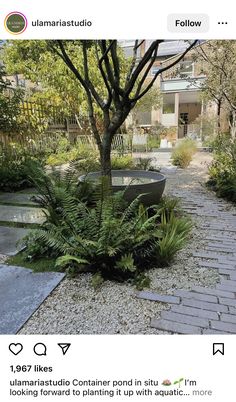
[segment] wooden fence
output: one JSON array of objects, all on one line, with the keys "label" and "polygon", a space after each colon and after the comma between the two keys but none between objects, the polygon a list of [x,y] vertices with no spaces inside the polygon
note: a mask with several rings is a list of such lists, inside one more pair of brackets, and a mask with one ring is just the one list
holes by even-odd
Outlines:
[{"label": "wooden fence", "polygon": [[[75,115],[67,117],[62,113],[60,109],[52,106],[46,106],[42,103],[23,100],[20,106],[22,115],[26,118],[26,124],[28,117],[29,125],[28,130],[26,126],[25,133],[12,133],[12,134],[0,132],[0,150],[8,149],[11,144],[10,150],[17,155],[17,145],[21,146],[24,149],[32,154],[36,154],[42,152],[47,148],[54,152],[56,152],[59,140],[64,137],[68,139],[71,144],[81,144],[89,146],[93,149],[97,148],[95,140],[91,132],[88,120],[83,115],[83,117]],[[132,152],[135,136],[131,134],[116,134],[112,143],[112,151],[120,154]],[[42,133],[35,133],[33,129],[31,129],[30,122],[32,116],[36,117],[36,122],[40,124],[44,124],[46,128]],[[142,148],[147,151],[147,138],[146,142]],[[135,145],[140,145],[142,141],[140,142]]]}]

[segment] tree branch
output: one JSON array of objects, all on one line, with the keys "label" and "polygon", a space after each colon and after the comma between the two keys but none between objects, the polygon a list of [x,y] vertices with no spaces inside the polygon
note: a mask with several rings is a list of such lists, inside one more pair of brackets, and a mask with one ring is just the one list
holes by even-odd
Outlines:
[{"label": "tree branch", "polygon": [[[120,77],[119,66],[119,61],[117,61],[117,41],[115,40],[111,40],[109,45],[107,48],[106,40],[102,40],[101,43],[101,49],[103,53],[102,57],[100,59],[100,63],[104,62],[106,70],[107,75],[107,79],[109,83],[109,85],[112,89],[111,96],[112,96],[111,101],[113,100],[116,105],[119,106],[120,104],[120,100],[119,95],[122,95],[123,93],[122,89],[119,86]],[[113,69],[109,58],[109,52],[111,53],[111,57],[113,65]]]},{"label": "tree branch", "polygon": [[92,94],[93,98],[94,98],[98,105],[102,110],[105,108],[105,104],[95,89],[95,88],[91,82],[90,80],[89,73],[88,63],[87,50],[87,42],[85,39],[82,43],[83,53],[83,57],[84,71],[85,81]]},{"label": "tree branch", "polygon": [[111,48],[111,54],[114,70],[115,83],[117,87],[118,88],[119,88],[120,80],[120,68],[119,59],[117,55],[117,41],[113,41],[112,40],[113,44]]},{"label": "tree branch", "polygon": [[139,83],[136,91],[135,96],[136,98],[140,93],[141,89],[150,71],[156,59],[157,54],[158,50],[158,48],[156,48],[152,57],[150,60],[149,66],[147,67],[145,72],[142,77]]},{"label": "tree branch", "polygon": [[77,69],[68,55],[64,47],[62,40],[57,40],[57,42],[60,48],[61,52],[61,53],[54,48],[54,50],[63,60],[69,68],[74,74],[77,78],[86,91],[86,92],[89,91],[89,88],[87,84],[82,76]]},{"label": "tree branch", "polygon": [[195,46],[198,41],[199,40],[195,40],[178,58],[169,65],[157,71],[157,72],[151,81],[147,86],[144,91],[137,96],[138,97],[131,98],[132,103],[133,102],[136,102],[144,96],[149,90],[153,85],[159,75],[163,73],[165,71],[171,68],[180,62],[189,51]]},{"label": "tree branch", "polygon": [[[85,79],[84,79],[76,68],[71,60],[67,54],[63,44],[61,40],[58,40],[57,42],[60,48],[61,52],[61,55],[58,51],[57,53],[63,60],[70,69],[72,71],[86,91],[89,114],[89,118],[92,130],[99,149],[100,151],[101,149],[101,139],[97,128],[96,121],[94,113],[93,102],[92,97],[89,86]],[[86,59],[84,62],[85,72],[85,74],[89,74],[86,71]]]},{"label": "tree branch", "polygon": [[139,48],[145,41],[146,40],[141,40],[139,43],[139,40],[135,40],[135,46],[133,48],[133,56],[130,67],[128,74],[127,74],[125,86],[127,86],[129,81],[134,68],[137,60],[137,52]]},{"label": "tree branch", "polygon": [[157,41],[153,41],[153,42],[143,56],[137,66],[133,72],[127,85],[125,88],[124,93],[125,91],[125,96],[128,97],[132,91],[137,80],[139,76],[139,75],[145,67],[148,62],[149,62],[152,55],[155,49],[159,47],[159,44],[163,42],[163,40],[155,40]]}]

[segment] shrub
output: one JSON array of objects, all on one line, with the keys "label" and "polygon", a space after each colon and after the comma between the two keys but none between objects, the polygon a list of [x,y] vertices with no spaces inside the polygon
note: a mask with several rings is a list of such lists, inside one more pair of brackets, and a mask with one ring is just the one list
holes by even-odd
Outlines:
[{"label": "shrub", "polygon": [[78,158],[76,162],[76,167],[78,172],[85,173],[97,171],[100,171],[101,169],[99,158],[92,154],[89,157],[85,158]]},{"label": "shrub", "polygon": [[28,171],[28,162],[32,161],[36,164],[41,163],[33,157],[24,152],[21,147],[14,144],[10,144],[10,145],[1,150],[0,157],[0,191],[15,191],[30,187],[32,187],[32,183],[29,176]]},{"label": "shrub", "polygon": [[64,164],[73,161],[77,159],[79,154],[79,150],[78,147],[72,146],[69,140],[61,133],[55,133],[57,134],[48,145],[48,149],[47,150],[49,154],[46,160],[46,164],[51,166],[55,166]]},{"label": "shrub", "polygon": [[173,165],[178,166],[182,168],[186,168],[190,163],[192,160],[192,158],[197,149],[195,141],[194,141],[190,139],[184,139],[176,146],[172,153],[172,161]]},{"label": "shrub", "polygon": [[65,178],[65,185],[54,189],[55,185],[45,177],[42,182],[48,184],[38,185],[38,190],[51,187],[41,198],[41,204],[46,210],[46,222],[42,225],[40,230],[28,235],[24,241],[28,254],[33,258],[39,258],[43,255],[49,258],[57,258],[56,267],[60,269],[71,268],[78,271],[88,270],[94,273],[100,273],[101,277],[122,280],[133,277],[140,285],[148,282],[143,276],[138,279],[140,274],[148,268],[168,265],[178,250],[183,246],[191,227],[191,223],[174,211],[176,207],[168,203],[168,213],[163,204],[146,208],[140,202],[140,195],[131,204],[125,204],[123,197],[123,192],[112,194],[107,180],[103,178],[100,185],[93,189],[87,199],[82,201],[81,194],[76,193],[72,178],[71,185]]},{"label": "shrub", "polygon": [[95,171],[100,169],[99,156],[98,152],[88,145],[84,144],[79,144],[72,147],[69,141],[65,138],[61,138],[58,144],[58,147],[56,151],[48,156],[46,163],[51,166],[56,166],[76,161],[77,170],[82,173],[86,173],[91,171]]},{"label": "shrub", "polygon": [[64,171],[60,171],[53,169],[51,173],[47,175],[45,167],[36,164],[29,160],[27,167],[27,173],[36,190],[38,195],[33,200],[42,208],[46,211],[46,215],[47,221],[58,226],[62,220],[63,206],[63,200],[67,199],[68,196],[79,200],[83,202],[92,202],[93,187],[93,183],[89,182],[78,182],[78,173],[73,163]]},{"label": "shrub", "polygon": [[46,161],[46,164],[52,166],[56,166],[60,165],[76,160],[78,157],[78,152],[76,148],[72,148],[71,150],[66,152],[62,152],[54,154],[49,155]]},{"label": "shrub", "polygon": [[11,87],[11,81],[6,78],[6,72],[3,67],[1,62],[0,69],[0,131],[6,133],[19,132],[19,118],[21,110],[20,108],[22,99],[24,98],[24,93],[23,89],[18,87],[16,88]]},{"label": "shrub", "polygon": [[148,139],[148,149],[159,148],[160,146],[160,136],[156,135],[149,134]]},{"label": "shrub", "polygon": [[216,139],[213,146],[214,150],[213,157],[213,162],[209,168],[209,172],[210,178],[207,184],[216,192],[218,196],[225,198],[231,201],[236,202],[236,139],[232,139],[228,134],[223,134]]},{"label": "shrub", "polygon": [[112,169],[115,170],[131,169],[134,168],[134,164],[132,156],[128,155],[123,156],[113,155],[112,158]]},{"label": "shrub", "polygon": [[144,170],[159,171],[153,164],[153,158],[147,157],[145,158],[139,158],[135,163],[135,169],[140,170]]}]

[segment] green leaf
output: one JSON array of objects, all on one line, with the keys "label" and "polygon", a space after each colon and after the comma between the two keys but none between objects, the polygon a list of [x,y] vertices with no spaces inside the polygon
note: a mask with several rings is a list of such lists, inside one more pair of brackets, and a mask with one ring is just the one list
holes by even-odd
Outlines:
[{"label": "green leaf", "polygon": [[69,255],[65,255],[58,258],[57,259],[55,265],[55,267],[61,267],[61,268],[66,266],[72,262],[76,262],[79,265],[86,265],[90,263],[87,260],[79,258],[74,256]]},{"label": "green leaf", "polygon": [[132,254],[125,254],[125,255],[121,257],[120,261],[117,261],[115,268],[120,269],[123,271],[126,271],[135,272],[137,268],[136,267],[134,263],[134,260]]}]

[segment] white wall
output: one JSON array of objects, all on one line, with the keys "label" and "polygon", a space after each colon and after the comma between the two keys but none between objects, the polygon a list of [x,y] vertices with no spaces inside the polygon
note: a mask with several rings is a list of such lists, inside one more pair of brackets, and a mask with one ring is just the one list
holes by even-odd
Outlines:
[{"label": "white wall", "polygon": [[169,127],[172,126],[176,126],[176,124],[175,113],[169,113],[167,114],[162,114],[161,123],[165,126]]}]

